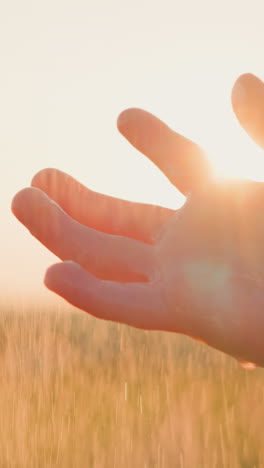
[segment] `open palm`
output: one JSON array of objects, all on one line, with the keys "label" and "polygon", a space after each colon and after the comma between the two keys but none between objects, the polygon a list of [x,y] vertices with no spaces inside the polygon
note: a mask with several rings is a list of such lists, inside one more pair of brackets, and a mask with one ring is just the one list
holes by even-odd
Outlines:
[{"label": "open palm", "polygon": [[[176,187],[186,195],[186,202],[180,210],[175,211],[155,206],[124,201],[96,193],[84,187],[71,177],[55,169],[44,169],[33,178],[32,187],[24,189],[15,196],[12,205],[13,213],[43,244],[63,261],[51,267],[46,273],[45,285],[74,305],[98,317],[121,322],[140,328],[166,330],[183,333],[205,342],[242,360],[248,360],[264,366],[264,346],[262,337],[264,328],[264,292],[262,288],[264,277],[262,236],[264,225],[260,213],[264,197],[264,184],[247,181],[218,181],[214,179],[204,152],[195,144],[170,129],[153,115],[138,109],[129,109],[121,114],[118,121],[118,129],[134,146],[153,161]],[[259,144],[263,146],[260,108],[263,109],[264,84],[253,75],[244,75],[237,81],[246,87],[251,98],[241,105],[234,93],[233,106],[240,123]]]}]

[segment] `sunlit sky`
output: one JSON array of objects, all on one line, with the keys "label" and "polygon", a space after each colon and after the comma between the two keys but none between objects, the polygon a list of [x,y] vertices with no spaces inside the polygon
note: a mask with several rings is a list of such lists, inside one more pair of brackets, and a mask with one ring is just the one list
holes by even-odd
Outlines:
[{"label": "sunlit sky", "polygon": [[264,155],[240,127],[232,112],[230,97],[233,84],[240,73],[251,72],[264,79],[263,40],[264,1],[223,0],[217,3],[210,0],[165,0],[101,1],[74,0],[19,1],[10,0],[0,5],[0,118],[1,196],[0,200],[1,234],[0,257],[1,261],[0,284],[2,298],[9,295],[24,302],[33,296],[40,302],[52,298],[52,293],[46,291],[42,283],[45,269],[58,260],[36,241],[10,213],[11,199],[16,192],[29,184],[33,174],[45,167],[57,167],[69,173],[94,190],[123,198],[174,207],[181,205],[184,199],[154,166],[128,143],[116,130],[116,120],[120,112],[129,107],[140,107],[153,113],[177,131],[199,143],[209,153],[217,168],[232,175],[264,180]]}]

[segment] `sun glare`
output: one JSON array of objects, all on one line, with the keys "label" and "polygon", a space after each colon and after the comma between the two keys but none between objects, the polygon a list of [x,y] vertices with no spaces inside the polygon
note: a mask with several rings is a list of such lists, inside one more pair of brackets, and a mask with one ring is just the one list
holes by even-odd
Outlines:
[{"label": "sun glare", "polygon": [[237,135],[229,136],[221,142],[214,143],[209,141],[207,148],[208,153],[214,166],[215,172],[217,177],[240,178],[252,179],[258,181],[264,181],[264,154],[263,149],[260,148],[245,135]]}]

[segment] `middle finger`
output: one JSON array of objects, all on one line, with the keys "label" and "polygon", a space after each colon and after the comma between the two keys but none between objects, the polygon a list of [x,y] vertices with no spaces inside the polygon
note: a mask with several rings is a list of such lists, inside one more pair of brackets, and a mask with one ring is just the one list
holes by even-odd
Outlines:
[{"label": "middle finger", "polygon": [[154,247],[135,240],[119,236],[110,235],[94,230],[75,221],[69,216],[41,190],[34,188],[26,188],[19,192],[14,198],[12,205],[13,214],[30,230],[31,234],[35,237],[52,252],[62,260],[71,260],[76,262],[99,278],[123,282],[132,281],[146,281],[153,275],[155,267],[154,262]]}]

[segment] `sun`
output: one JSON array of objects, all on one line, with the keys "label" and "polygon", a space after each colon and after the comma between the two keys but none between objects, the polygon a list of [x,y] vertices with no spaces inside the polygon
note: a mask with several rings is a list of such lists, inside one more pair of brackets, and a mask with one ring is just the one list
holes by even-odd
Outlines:
[{"label": "sun", "polygon": [[245,132],[241,128],[240,132],[235,132],[232,134],[228,131],[226,135],[222,135],[221,141],[213,141],[209,138],[206,150],[207,151],[214,168],[216,177],[224,178],[237,178],[250,179],[258,181],[264,181],[264,151],[259,147],[247,136]]}]

